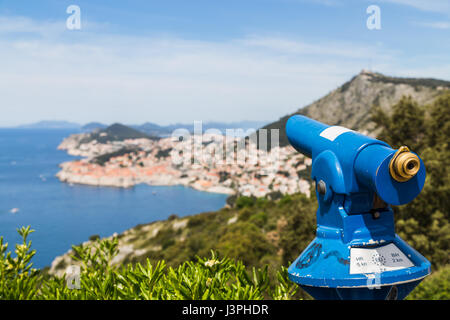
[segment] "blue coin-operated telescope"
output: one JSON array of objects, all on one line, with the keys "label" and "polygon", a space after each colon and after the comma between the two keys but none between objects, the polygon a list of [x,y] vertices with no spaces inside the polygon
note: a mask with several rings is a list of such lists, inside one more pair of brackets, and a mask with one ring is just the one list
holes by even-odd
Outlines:
[{"label": "blue coin-operated telescope", "polygon": [[288,269],[289,278],[316,299],[404,299],[420,281],[430,273],[430,262],[421,255],[395,234],[393,212],[389,205],[401,205],[412,201],[422,190],[425,180],[425,167],[421,159],[406,147],[394,150],[386,143],[339,126],[329,126],[303,116],[295,115],[290,118],[286,125],[286,134],[292,146],[304,155],[312,158],[312,178],[315,182],[318,202],[316,237]]}]

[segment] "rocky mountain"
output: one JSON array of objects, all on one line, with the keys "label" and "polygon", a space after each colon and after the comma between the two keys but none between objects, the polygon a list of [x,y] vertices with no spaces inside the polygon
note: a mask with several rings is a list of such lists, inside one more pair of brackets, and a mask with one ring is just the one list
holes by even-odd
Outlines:
[{"label": "rocky mountain", "polygon": [[[147,122],[141,125],[134,125],[130,127],[150,135],[155,136],[169,136],[174,130],[182,128],[189,130],[192,134],[194,131],[194,123],[178,123],[165,126],[161,126],[150,122]],[[224,134],[226,133],[226,129],[241,129],[245,132],[250,129],[257,129],[268,123],[268,121],[240,121],[236,122],[202,122],[202,130],[203,132],[209,129],[215,129],[220,131]]]},{"label": "rocky mountain", "polygon": [[120,141],[128,139],[151,138],[153,138],[142,132],[121,124],[115,123],[102,130],[91,133],[89,139],[95,139],[100,143],[104,143],[110,141]]},{"label": "rocky mountain", "polygon": [[[145,123],[138,125],[131,124],[126,126],[141,132],[149,136],[162,137],[170,136],[173,131],[181,128],[186,129],[193,133],[194,129],[193,123],[179,123],[167,125],[160,125],[150,122],[145,122]],[[202,123],[202,131],[210,129],[215,129],[219,130],[225,134],[226,129],[241,129],[245,132],[250,129],[257,129],[270,122],[268,121],[239,121],[237,122],[206,122]],[[91,122],[81,127],[84,132],[95,132],[107,128],[109,125],[97,122]]]},{"label": "rocky mountain", "polygon": [[174,130],[167,126],[162,126],[154,123],[148,122],[145,123],[141,125],[133,125],[129,126],[137,130],[145,133],[152,136],[163,136],[168,135]]},{"label": "rocky mountain", "polygon": [[96,122],[91,122],[82,126],[82,130],[86,132],[90,132],[107,128],[109,126],[107,125],[102,123]]},{"label": "rocky mountain", "polygon": [[150,136],[140,131],[118,123],[116,123],[103,129],[96,129],[92,132],[88,132],[73,134],[63,140],[57,149],[65,150],[70,154],[75,156],[92,157],[115,152],[123,148],[122,143],[124,140],[131,139],[143,139],[156,140],[160,138]]},{"label": "rocky mountain", "polygon": [[18,126],[17,128],[22,129],[80,129],[81,127],[82,126],[76,123],[65,121],[52,121],[46,120],[48,121],[41,121],[34,123],[23,125]]},{"label": "rocky mountain", "polygon": [[335,90],[309,105],[281,118],[278,120],[263,127],[263,129],[279,129],[280,139],[280,145],[283,146],[289,144],[285,132],[285,125],[288,118],[295,114],[301,114],[331,125],[338,125],[357,130],[363,133],[376,135],[376,129],[374,125],[370,120],[370,111],[374,106],[378,106],[389,114],[390,108],[404,96],[410,96],[420,104],[428,104],[445,90],[450,88],[450,81],[422,78],[403,78],[391,77],[378,73],[363,70],[358,74]]}]

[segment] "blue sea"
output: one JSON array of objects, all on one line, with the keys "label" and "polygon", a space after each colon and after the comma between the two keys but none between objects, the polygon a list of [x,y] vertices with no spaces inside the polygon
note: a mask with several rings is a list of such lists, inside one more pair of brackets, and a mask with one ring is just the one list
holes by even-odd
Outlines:
[{"label": "blue sea", "polygon": [[202,192],[181,186],[162,187],[142,185],[129,189],[72,185],[60,182],[55,176],[59,169],[58,165],[62,162],[76,159],[57,149],[60,142],[75,131],[62,130],[0,129],[0,234],[12,249],[20,239],[15,229],[30,225],[35,231],[29,238],[32,242],[32,248],[38,251],[33,259],[34,267],[40,268],[50,265],[54,258],[68,251],[72,245],[84,242],[92,235],[109,236],[116,232],[120,233],[139,224],[165,219],[172,214],[183,216],[208,211],[218,210],[225,205],[227,195]]}]

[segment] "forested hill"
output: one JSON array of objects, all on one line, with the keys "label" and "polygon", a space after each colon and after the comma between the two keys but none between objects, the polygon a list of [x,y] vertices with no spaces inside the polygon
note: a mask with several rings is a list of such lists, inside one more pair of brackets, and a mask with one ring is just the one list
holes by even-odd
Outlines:
[{"label": "forested hill", "polygon": [[[272,276],[282,266],[288,266],[302,251],[314,237],[316,226],[316,216],[317,202],[313,193],[310,197],[300,194],[288,195],[274,194],[261,198],[242,197],[229,199],[229,206],[218,211],[199,214],[180,218],[174,215],[167,220],[134,227],[117,236],[120,253],[112,260],[115,265],[144,262],[148,257],[153,264],[163,258],[169,265],[177,266],[198,256],[207,256],[211,250],[218,251],[220,255],[242,261],[248,266],[268,266]],[[419,154],[425,163],[427,174],[427,181],[420,195],[412,203],[394,208],[396,223],[396,233],[410,245],[431,261],[435,276],[424,281],[414,292],[425,292],[424,297],[429,297],[427,283],[432,283],[433,291],[442,299],[450,299],[449,285],[450,215],[450,152],[448,146],[448,138],[450,134],[450,91],[442,91],[442,94],[429,104],[419,103],[410,97],[401,97],[397,103],[386,109],[389,113],[380,108],[367,110],[380,132],[377,136],[394,147],[406,145]],[[63,275],[67,266],[79,263],[71,257],[73,251],[55,259],[49,271],[50,275]],[[82,247],[89,248],[95,244],[95,235]]]},{"label": "forested hill", "polygon": [[[282,264],[286,266],[293,261],[314,237],[316,225],[315,220],[317,204],[314,194],[309,198],[302,194],[283,196],[279,194],[257,199],[244,197],[229,200],[229,207],[217,211],[180,218],[174,215],[167,220],[138,226],[118,235],[119,253],[114,259],[114,264],[123,265],[129,263],[143,262],[148,258],[153,262],[163,259],[170,265],[175,266],[199,256],[207,256],[212,249],[221,254],[242,261],[248,266],[260,266],[269,265],[269,270],[278,270]],[[390,108],[390,116],[377,107],[372,112],[372,119],[380,129],[379,137],[394,146],[405,144],[421,155],[427,168],[427,182],[420,196],[408,205],[394,208],[396,221],[396,232],[406,241],[432,262],[434,271],[441,269],[448,270],[449,261],[450,225],[450,186],[448,137],[450,133],[450,91],[437,98],[429,105],[422,105],[410,98],[403,98]],[[74,252],[56,258],[51,267],[50,274],[57,275],[63,274],[67,266],[78,263],[69,256]],[[450,298],[448,287],[450,272],[438,273],[446,278],[432,280],[438,283],[444,283],[442,288],[435,288],[441,297]],[[85,244],[88,248],[93,244],[94,236]]]},{"label": "forested hill", "polygon": [[117,123],[115,123],[103,129],[95,131],[94,132],[85,134],[85,137],[79,143],[87,143],[93,140],[95,140],[101,143],[105,143],[111,141],[120,141],[128,139],[138,139],[140,138],[155,139],[158,137],[150,136],[142,132],[124,125]]},{"label": "forested hill", "polygon": [[285,125],[288,118],[295,114],[301,114],[331,125],[339,125],[366,133],[372,133],[376,130],[374,122],[370,121],[370,111],[374,106],[378,106],[389,115],[392,107],[404,96],[410,96],[421,105],[428,104],[447,89],[450,89],[450,81],[422,78],[401,78],[391,77],[376,73],[363,70],[349,81],[313,103],[299,110],[263,127],[265,129],[279,129],[280,141],[281,146],[287,145],[288,141],[285,134]]}]

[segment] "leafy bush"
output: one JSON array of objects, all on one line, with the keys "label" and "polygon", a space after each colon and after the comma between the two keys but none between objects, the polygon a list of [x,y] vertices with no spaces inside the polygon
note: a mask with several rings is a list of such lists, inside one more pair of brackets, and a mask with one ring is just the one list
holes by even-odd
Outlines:
[{"label": "leafy bush", "polygon": [[239,222],[229,227],[229,231],[224,236],[220,238],[216,248],[227,255],[243,261],[245,264],[254,266],[259,265],[259,261],[266,255],[275,255],[275,248],[259,230],[255,225],[245,222]]},{"label": "leafy bush", "polygon": [[239,210],[238,215],[240,221],[247,221],[254,213],[254,209],[247,207],[242,208],[244,209]]},{"label": "leafy bush", "polygon": [[448,265],[435,272],[430,276],[425,279],[408,297],[409,300],[433,300],[450,299],[450,265]]},{"label": "leafy bush", "polygon": [[247,207],[251,207],[255,203],[255,199],[253,197],[241,196],[236,201],[236,207],[239,209]]},{"label": "leafy bush", "polygon": [[268,267],[260,268],[253,268],[250,273],[241,261],[236,262],[227,258],[220,258],[212,251],[210,259],[198,258],[195,262],[191,261],[185,262],[175,268],[167,267],[164,260],[152,265],[148,259],[145,264],[130,264],[120,267],[111,266],[111,261],[118,252],[118,240],[97,240],[93,246],[74,246],[75,257],[80,267],[79,280],[79,290],[67,284],[73,283],[73,278],[46,276],[31,267],[31,259],[35,253],[31,248],[31,241],[27,243],[27,236],[34,231],[27,227],[19,230],[19,234],[23,236],[23,244],[16,245],[16,258],[12,257],[10,252],[6,252],[8,247],[0,237],[0,299],[53,299],[57,300],[88,299],[146,299],[150,300],[157,299],[230,299],[259,300],[267,298],[276,299],[289,299],[298,291],[297,286],[288,280],[286,267],[277,272],[277,284],[271,286],[268,275]]},{"label": "leafy bush", "polygon": [[94,241],[101,238],[100,237],[98,234],[94,234],[96,235],[91,235],[89,238],[90,241]]},{"label": "leafy bush", "polygon": [[435,268],[439,268],[450,263],[449,255],[450,245],[450,193],[450,151],[448,147],[448,138],[450,134],[450,91],[443,94],[430,105],[422,107],[409,97],[405,97],[392,107],[392,115],[387,115],[379,108],[373,108],[372,120],[382,129],[377,138],[385,141],[395,148],[405,145],[421,156],[426,167],[427,177],[425,185],[420,195],[413,201],[404,206],[394,207],[397,229],[397,233],[406,241],[430,260]]},{"label": "leafy bush", "polygon": [[254,224],[259,227],[264,227],[268,220],[267,212],[260,212],[250,217],[249,222]]},{"label": "leafy bush", "polygon": [[31,241],[27,242],[28,235],[34,231],[29,227],[25,228],[23,227],[17,231],[23,237],[23,244],[16,244],[15,249],[16,258],[12,257],[11,252],[7,252],[8,248],[8,244],[3,242],[3,237],[0,237],[0,299],[31,299],[37,294],[38,275],[38,271],[31,268],[32,264],[30,262],[32,258],[35,254],[35,250],[31,250]]}]

